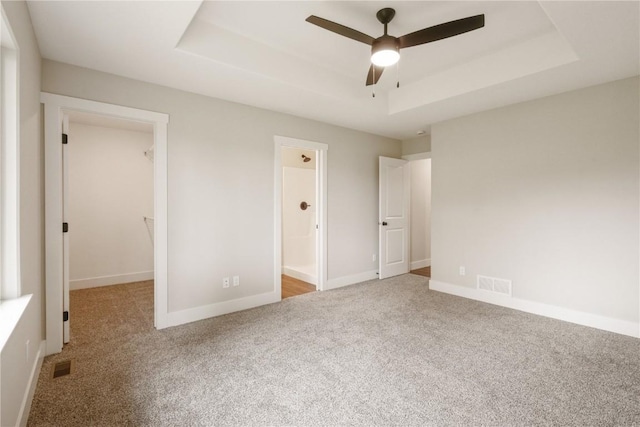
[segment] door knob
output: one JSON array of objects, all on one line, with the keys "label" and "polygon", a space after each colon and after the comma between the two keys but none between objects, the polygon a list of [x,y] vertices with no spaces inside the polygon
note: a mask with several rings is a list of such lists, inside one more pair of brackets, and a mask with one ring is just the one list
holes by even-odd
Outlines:
[{"label": "door knob", "polygon": [[388,225],[386,221],[383,221],[382,224],[383,226],[387,226]]}]

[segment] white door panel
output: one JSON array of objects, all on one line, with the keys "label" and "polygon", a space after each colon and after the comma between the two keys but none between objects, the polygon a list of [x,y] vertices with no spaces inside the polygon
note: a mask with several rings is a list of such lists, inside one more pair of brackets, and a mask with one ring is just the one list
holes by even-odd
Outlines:
[{"label": "white door panel", "polygon": [[387,166],[385,166],[386,176],[386,201],[385,205],[386,211],[386,218],[388,219],[393,218],[395,219],[404,217],[403,191],[396,191],[399,189],[403,189],[403,181],[404,169],[402,166],[396,167]]},{"label": "white door panel", "polygon": [[410,200],[410,167],[407,161],[398,159],[379,157],[379,275],[380,279],[395,276],[409,272]]},{"label": "white door panel", "polygon": [[404,262],[406,254],[404,252],[404,247],[405,241],[404,230],[400,229],[393,229],[389,230],[385,230],[386,236],[386,261],[387,265],[395,264],[399,263]]}]

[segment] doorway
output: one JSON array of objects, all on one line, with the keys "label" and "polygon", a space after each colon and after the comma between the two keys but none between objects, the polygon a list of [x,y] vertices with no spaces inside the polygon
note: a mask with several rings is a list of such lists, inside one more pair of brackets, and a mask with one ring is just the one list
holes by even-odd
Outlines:
[{"label": "doorway", "polygon": [[282,299],[314,291],[317,287],[316,226],[317,222],[316,183],[316,168],[317,152],[313,150],[290,147],[282,147],[281,151],[282,171]]},{"label": "doorway", "polygon": [[153,128],[153,150],[154,154],[153,171],[153,227],[153,314],[154,326],[159,329],[168,327],[167,298],[167,131],[168,115],[149,111],[63,96],[46,93],[41,93],[41,101],[44,105],[45,177],[45,216],[46,302],[46,355],[58,353],[62,350],[64,339],[64,332],[72,315],[69,311],[69,282],[68,243],[68,234],[63,223],[68,222],[67,213],[64,208],[63,164],[65,136],[63,135],[64,111],[73,111],[96,114],[113,118],[124,119],[150,124]]},{"label": "doorway", "polygon": [[[68,225],[68,269],[70,317],[68,323],[74,337],[84,342],[94,338],[88,320],[94,318],[100,313],[111,317],[110,305],[123,306],[122,300],[137,304],[138,310],[129,310],[120,322],[108,321],[112,325],[121,325],[126,334],[134,325],[147,328],[153,326],[153,289],[154,269],[153,224],[154,220],[153,143],[153,126],[150,124],[64,109],[63,126],[66,130],[67,142],[63,148],[63,203],[66,221]],[[70,335],[65,326],[64,343],[68,343]]]},{"label": "doorway", "polygon": [[326,156],[328,146],[324,144],[291,138],[275,136],[275,203],[276,211],[275,228],[276,232],[275,263],[275,290],[281,299],[317,290],[322,290],[326,279]]},{"label": "doorway", "polygon": [[411,273],[420,275],[431,278],[431,157],[429,152],[403,156],[404,159],[409,160],[411,167],[411,233],[410,266]]},{"label": "doorway", "polygon": [[431,157],[429,152],[402,156],[402,159],[380,157],[379,208],[379,279],[409,272],[431,278]]}]

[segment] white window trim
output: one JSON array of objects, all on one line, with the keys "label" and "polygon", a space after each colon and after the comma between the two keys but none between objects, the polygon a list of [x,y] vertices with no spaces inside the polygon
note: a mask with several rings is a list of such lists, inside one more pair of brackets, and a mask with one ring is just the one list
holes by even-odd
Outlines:
[{"label": "white window trim", "polygon": [[19,47],[3,7],[1,11],[2,26],[0,30],[0,44],[2,51],[0,62],[0,93],[2,108],[0,112],[0,124],[1,128],[0,141],[0,351],[2,350],[30,301],[31,295],[21,297],[20,274],[20,245],[19,241],[20,219],[20,200],[19,196],[20,156],[19,146],[20,136],[20,75],[19,71],[20,57]]},{"label": "white window trim", "polygon": [[19,241],[20,218],[19,211],[19,160],[19,108],[19,50],[3,9],[2,12],[2,65],[0,75],[2,82],[2,133],[0,159],[0,202],[0,300],[18,298],[21,294],[20,286],[19,261],[20,248]]}]

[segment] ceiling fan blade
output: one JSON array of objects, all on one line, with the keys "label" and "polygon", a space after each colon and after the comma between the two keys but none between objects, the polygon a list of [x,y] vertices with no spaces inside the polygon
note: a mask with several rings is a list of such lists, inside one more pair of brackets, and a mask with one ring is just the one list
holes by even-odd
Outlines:
[{"label": "ceiling fan blade", "polygon": [[[371,65],[368,74],[366,82],[366,86],[373,85],[371,84],[376,84],[380,78],[381,75],[384,70],[384,67],[376,66],[372,64]],[[375,79],[374,81],[374,77],[375,75]]]},{"label": "ceiling fan blade", "polygon": [[482,14],[448,22],[427,28],[399,37],[399,42],[400,48],[410,47],[427,43],[443,39],[461,34],[480,28],[484,27],[484,14]]},{"label": "ceiling fan blade", "polygon": [[372,45],[375,39],[372,37],[358,31],[334,22],[318,17],[314,15],[310,15],[306,20],[308,22],[330,31],[349,38],[366,44],[368,45]]}]

